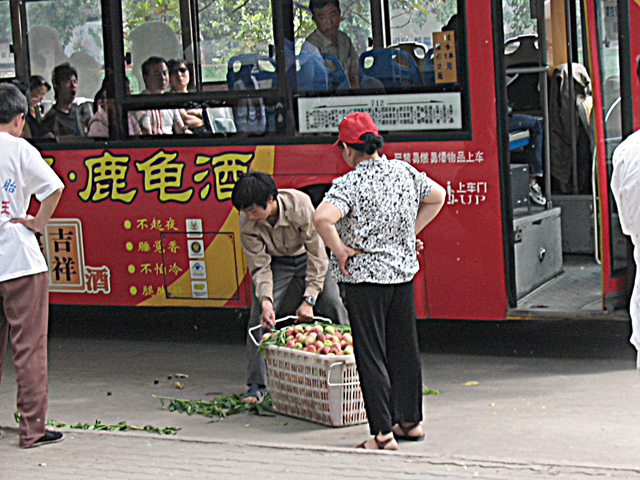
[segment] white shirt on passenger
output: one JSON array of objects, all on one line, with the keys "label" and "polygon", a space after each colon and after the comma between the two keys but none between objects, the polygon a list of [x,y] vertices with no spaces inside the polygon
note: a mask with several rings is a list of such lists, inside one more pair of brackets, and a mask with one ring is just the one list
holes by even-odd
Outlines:
[{"label": "white shirt on passenger", "polygon": [[45,272],[48,268],[34,233],[21,224],[9,222],[13,218],[25,218],[33,194],[39,202],[45,199],[58,189],[63,188],[64,184],[35,148],[25,140],[0,131],[0,148],[2,155],[0,162],[0,282],[35,274]]},{"label": "white shirt on passenger", "polygon": [[[182,132],[174,132],[173,129],[174,125],[183,123],[178,109],[170,109],[155,109],[143,111],[139,119],[140,126],[143,127],[148,121],[151,129],[150,133],[153,135],[170,135],[174,133],[184,133]],[[141,93],[147,94],[152,93],[145,89]]]}]

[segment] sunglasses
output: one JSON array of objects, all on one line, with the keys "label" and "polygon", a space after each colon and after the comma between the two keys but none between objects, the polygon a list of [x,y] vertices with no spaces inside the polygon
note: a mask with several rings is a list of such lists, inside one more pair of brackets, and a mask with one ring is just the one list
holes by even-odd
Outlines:
[{"label": "sunglasses", "polygon": [[188,72],[188,68],[184,67],[180,67],[170,72],[173,74],[180,73],[184,73]]}]

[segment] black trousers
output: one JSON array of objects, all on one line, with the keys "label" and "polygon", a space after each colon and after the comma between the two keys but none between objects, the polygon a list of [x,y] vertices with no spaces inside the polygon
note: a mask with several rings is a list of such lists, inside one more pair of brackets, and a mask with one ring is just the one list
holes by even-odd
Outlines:
[{"label": "black trousers", "polygon": [[413,281],[408,283],[389,285],[365,283],[357,284],[343,284],[346,303],[353,334],[355,356],[371,434],[389,433],[395,423],[412,423],[422,421],[422,381],[414,306]]}]

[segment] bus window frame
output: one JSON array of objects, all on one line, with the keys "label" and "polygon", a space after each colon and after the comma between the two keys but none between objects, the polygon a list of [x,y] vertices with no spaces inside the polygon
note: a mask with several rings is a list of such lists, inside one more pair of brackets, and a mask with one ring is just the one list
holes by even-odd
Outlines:
[{"label": "bus window frame", "polygon": [[[199,58],[188,58],[188,52],[192,51],[199,27],[196,0],[179,0],[183,57],[193,65],[194,79],[200,91],[177,94],[127,94],[124,88],[126,56],[123,37],[122,1],[101,0],[101,6],[105,60],[105,69],[112,72],[114,81],[109,88],[108,95],[120,107],[118,113],[110,117],[109,140],[130,140],[126,127],[128,112],[161,108],[210,107],[228,107],[240,100],[249,98],[262,99],[266,105],[277,106],[285,111],[282,120],[276,123],[275,131],[269,131],[259,136],[240,133],[227,136],[213,134],[198,138],[210,138],[230,144],[250,135],[255,143],[284,143],[302,141],[313,143],[331,142],[336,133],[299,133],[297,99],[302,95],[288,89],[286,80],[285,39],[293,37],[293,0],[270,0],[272,12],[282,12],[271,17],[276,61],[276,86],[272,88],[247,91],[213,91],[206,88],[220,82],[202,82]],[[470,105],[467,54],[467,34],[465,0],[456,0],[461,23],[461,34],[458,57],[458,83],[453,85],[418,86],[405,90],[391,90],[384,94],[459,92],[461,96],[462,128],[453,130],[434,130],[383,132],[389,141],[467,140],[471,138]],[[388,41],[390,25],[378,24],[383,20],[372,14],[372,34],[375,45]],[[313,96],[354,96],[371,94],[376,92],[362,89],[343,92],[322,92]],[[389,11],[389,0],[370,0],[372,12]],[[22,66],[28,67],[28,48],[16,58],[16,71]],[[19,21],[23,29],[20,33],[26,40],[26,17],[19,14]],[[24,12],[24,3],[11,1],[12,8]],[[12,28],[15,37],[16,31],[12,14]],[[149,135],[142,138],[151,139],[157,136]],[[86,143],[92,143],[94,139],[87,138]],[[175,138],[186,138],[182,134]]]},{"label": "bus window frame", "polygon": [[[275,88],[236,92],[227,90],[221,91],[207,90],[207,86],[217,85],[221,82],[199,82],[201,91],[184,94],[168,94],[156,95],[142,94],[128,95],[116,100],[127,111],[131,111],[162,107],[169,108],[180,108],[186,105],[204,107],[224,107],[233,106],[233,102],[248,98],[261,99],[270,105],[282,105],[288,114],[284,118],[290,117],[294,121],[276,123],[276,132],[264,132],[261,137],[267,139],[284,134],[288,138],[298,140],[303,139],[312,143],[323,143],[332,140],[335,134],[301,133],[298,122],[298,105],[296,99],[307,96],[288,89],[286,81],[285,46],[285,39],[293,40],[293,0],[271,0],[272,11],[283,13],[272,16],[276,67],[276,84]],[[453,130],[436,130],[385,132],[385,137],[393,141],[438,140],[467,140],[471,138],[471,131],[467,53],[467,33],[465,7],[465,0],[457,0],[457,11],[461,24],[461,34],[458,56],[458,83],[454,85],[447,84],[430,86],[417,86],[407,90],[394,89],[384,95],[411,93],[432,93],[459,92],[461,96],[462,128]],[[311,96],[317,97],[355,96],[381,93],[374,90],[361,89],[342,92],[317,92]],[[372,31],[375,45],[385,41],[389,38],[389,24],[374,25],[375,18],[372,18]],[[191,23],[191,32],[198,30],[197,9],[192,9],[193,15],[185,23],[185,18],[181,16],[181,24]],[[381,6],[383,11],[389,11],[389,0],[371,0],[371,12]],[[244,135],[236,134],[229,137],[227,141],[231,142]],[[182,50],[189,51],[189,45],[185,45]],[[197,69],[197,77],[201,78],[201,72]],[[123,28],[120,20],[118,30]],[[190,0],[181,0],[181,5]],[[188,9],[181,9],[181,14]]]}]

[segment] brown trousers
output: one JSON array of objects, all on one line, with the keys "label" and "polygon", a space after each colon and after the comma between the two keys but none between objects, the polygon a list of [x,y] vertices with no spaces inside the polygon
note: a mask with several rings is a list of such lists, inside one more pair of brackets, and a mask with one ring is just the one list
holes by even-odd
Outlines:
[{"label": "brown trousers", "polygon": [[45,434],[45,420],[48,404],[47,349],[48,321],[48,272],[37,274],[0,282],[0,297],[3,303],[4,317],[0,314],[0,380],[6,353],[8,337],[10,335],[14,353],[13,357],[18,388],[17,395],[17,408],[20,415],[19,430],[21,447],[28,447]]}]

